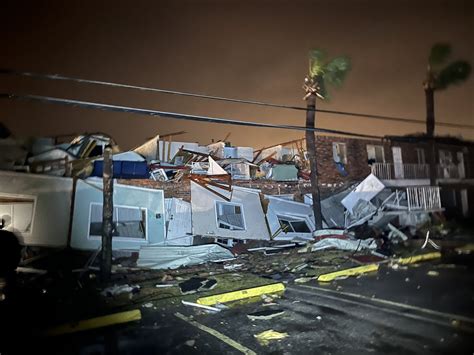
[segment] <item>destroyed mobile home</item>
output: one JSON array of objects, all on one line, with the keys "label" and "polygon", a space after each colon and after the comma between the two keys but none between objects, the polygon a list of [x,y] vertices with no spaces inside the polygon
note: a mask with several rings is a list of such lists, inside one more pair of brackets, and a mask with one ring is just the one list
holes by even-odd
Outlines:
[{"label": "destroyed mobile home", "polygon": [[[135,149],[122,153],[112,138],[99,133],[76,136],[68,143],[59,143],[47,138],[30,140],[26,143],[9,137],[2,140],[1,145],[9,147],[1,162],[0,182],[1,214],[5,228],[17,232],[25,245],[57,247],[69,246],[76,249],[97,250],[101,245],[103,152],[106,145],[113,148],[114,201],[113,222],[113,250],[138,250],[152,246],[189,246],[206,242],[216,242],[229,247],[236,243],[250,240],[300,242],[313,240],[316,230],[308,181],[309,171],[302,139],[256,150],[250,147],[233,147],[221,141],[204,146],[194,143],[173,141],[172,137],[185,132],[177,132],[166,136],[156,136]],[[463,158],[471,144],[465,141],[465,147],[457,148],[461,142],[449,142],[457,151],[457,163],[452,160],[452,149],[439,149],[439,178],[442,187],[428,185],[423,143],[416,151],[418,163],[403,164],[402,157],[412,161],[411,152],[400,147],[408,141],[393,136],[390,141],[394,163],[387,163],[385,159],[390,148],[387,143],[336,137],[321,136],[317,150],[328,166],[321,165],[322,215],[324,227],[349,230],[366,225],[391,233],[389,226],[410,227],[412,232],[429,220],[429,214],[444,211],[443,201],[451,208],[458,195],[461,213],[466,216],[473,212],[468,203],[473,192],[466,188],[471,170]],[[357,152],[366,144],[366,169],[361,171],[361,157],[350,156],[350,147]],[[443,197],[441,192],[452,188],[451,192]]]}]

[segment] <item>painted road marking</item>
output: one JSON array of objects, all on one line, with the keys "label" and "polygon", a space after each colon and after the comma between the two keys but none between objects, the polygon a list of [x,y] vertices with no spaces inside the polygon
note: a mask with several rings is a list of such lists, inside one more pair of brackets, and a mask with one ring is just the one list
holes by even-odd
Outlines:
[{"label": "painted road marking", "polygon": [[[316,286],[304,285],[298,285],[298,288],[291,287],[292,290],[296,290],[300,287],[320,291],[339,296],[340,297],[324,295],[326,297],[337,300],[363,305],[367,305],[367,303],[359,302],[342,298],[341,299],[340,295],[356,298],[358,299],[390,306],[417,311],[429,315],[445,318],[451,321],[455,320],[465,322],[474,325],[474,319],[460,315],[442,312],[437,311],[421,307],[396,302],[378,298],[374,298],[358,294],[321,288]],[[467,327],[466,330],[473,332],[474,328]],[[405,316],[413,316],[413,314],[401,313]],[[430,317],[425,319],[433,321]]]},{"label": "painted road marking", "polygon": [[184,321],[196,327],[201,330],[206,332],[212,335],[230,346],[243,353],[249,355],[256,355],[256,352],[242,345],[234,340],[223,334],[217,331],[189,318],[178,312],[174,315]]}]

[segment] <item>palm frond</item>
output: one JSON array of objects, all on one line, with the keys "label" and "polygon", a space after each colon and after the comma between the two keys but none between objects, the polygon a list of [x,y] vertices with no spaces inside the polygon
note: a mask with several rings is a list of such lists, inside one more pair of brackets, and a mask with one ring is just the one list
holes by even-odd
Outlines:
[{"label": "palm frond", "polygon": [[469,77],[471,70],[471,65],[466,61],[459,60],[451,63],[448,66],[441,70],[436,79],[435,85],[437,89],[444,89],[453,84],[458,84],[464,81]]},{"label": "palm frond", "polygon": [[311,50],[309,53],[309,74],[311,78],[315,78],[320,75],[322,74],[324,63],[325,56],[326,56],[324,52],[320,50]]},{"label": "palm frond", "polygon": [[449,44],[445,43],[436,43],[431,49],[431,50],[429,58],[429,64],[432,66],[440,65],[444,63],[450,55],[451,53],[451,47]]},{"label": "palm frond", "polygon": [[323,77],[326,84],[337,86],[341,86],[351,68],[351,63],[349,57],[337,57],[332,60],[324,66],[323,71]]}]

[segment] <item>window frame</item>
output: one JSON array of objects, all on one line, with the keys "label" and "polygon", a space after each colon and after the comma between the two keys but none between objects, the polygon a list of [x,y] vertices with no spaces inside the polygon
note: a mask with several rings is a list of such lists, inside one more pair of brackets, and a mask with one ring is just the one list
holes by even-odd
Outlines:
[{"label": "window frame", "polygon": [[[215,206],[215,217],[216,225],[218,229],[223,230],[235,232],[245,232],[247,229],[245,216],[244,211],[243,204],[234,202],[222,201],[215,201],[214,208]],[[242,218],[243,225],[243,229],[238,229],[224,228],[220,227],[219,214],[219,204],[226,205],[230,205],[239,207],[241,212],[240,214]]]},{"label": "window frame", "polygon": [[[369,147],[372,147],[374,152],[374,163],[384,163],[386,162],[385,157],[385,150],[383,145],[369,144],[367,144],[366,147],[367,157],[367,161],[369,161],[370,160],[369,155]],[[382,156],[382,160],[381,162],[376,160],[377,157],[376,150],[377,147],[381,148]]]},{"label": "window frame", "polygon": [[343,147],[343,159],[338,162],[344,164],[347,164],[347,144],[343,142],[333,142],[332,145],[333,156],[333,160],[337,163],[334,158],[336,157],[337,153],[337,151],[341,152],[341,147]]},{"label": "window frame", "polygon": [[[278,214],[276,214],[276,216],[279,224],[279,228],[283,228],[282,227],[281,219],[282,220],[288,221],[293,231],[286,232],[282,230],[282,231],[285,235],[292,234],[310,234],[312,233],[310,224],[308,220],[308,217],[304,216]],[[291,222],[304,222],[309,232],[300,232],[294,231],[294,227],[291,224]],[[294,221],[288,220],[290,219],[294,219]]]},{"label": "window frame", "polygon": [[[126,236],[112,236],[112,240],[125,241],[132,241],[139,242],[148,241],[149,238],[148,233],[148,208],[139,206],[120,205],[114,204],[113,206],[114,210],[120,208],[139,209],[142,215],[144,211],[145,223],[145,229],[144,227],[145,238],[138,238]],[[92,235],[90,234],[91,230],[90,225],[91,227],[92,213],[92,206],[95,205],[103,207],[103,203],[99,202],[90,202],[89,206],[88,221],[87,238],[91,240],[97,240],[102,238],[102,236]],[[115,210],[112,215],[115,216]],[[118,209],[117,211],[117,219],[118,217]]]},{"label": "window frame", "polygon": [[[33,234],[35,223],[35,219],[37,203],[37,196],[35,195],[16,194],[6,193],[0,192],[0,200],[2,197],[15,199],[15,198],[28,200],[32,200],[33,208],[32,206],[31,222],[29,231],[25,232],[18,230],[15,226],[14,222],[15,220],[14,215],[14,211],[10,212],[11,220],[10,229],[22,236],[30,236]],[[12,205],[15,203],[11,203]],[[8,231],[8,226],[7,229]]]}]

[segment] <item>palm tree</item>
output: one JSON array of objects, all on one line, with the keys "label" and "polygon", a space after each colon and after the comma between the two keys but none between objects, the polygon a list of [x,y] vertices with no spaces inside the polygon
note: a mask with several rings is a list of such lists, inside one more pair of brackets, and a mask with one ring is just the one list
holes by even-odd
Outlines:
[{"label": "palm tree", "polygon": [[430,157],[430,184],[435,186],[436,180],[436,163],[434,139],[435,122],[434,107],[434,92],[445,89],[451,85],[460,83],[464,81],[469,77],[471,70],[471,66],[467,61],[461,60],[454,61],[443,67],[451,53],[451,45],[443,43],[437,43],[432,48],[428,60],[427,73],[426,78],[423,84],[425,92],[426,104],[426,132],[429,139],[430,147],[429,151]]},{"label": "palm tree", "polygon": [[[330,61],[325,60],[326,56],[321,50],[311,50],[309,54],[309,74],[305,77],[305,82],[303,87],[306,93],[304,98],[307,102],[306,128],[315,128],[316,97],[325,100],[329,97],[326,88],[327,85],[340,86],[344,80],[348,71],[350,70],[350,60],[346,57],[339,57],[335,58]],[[322,229],[322,219],[317,167],[315,133],[312,131],[306,131],[306,142],[308,157],[310,164],[310,177],[312,193],[313,207],[316,229]]]}]

